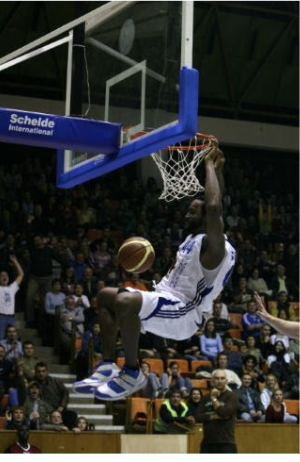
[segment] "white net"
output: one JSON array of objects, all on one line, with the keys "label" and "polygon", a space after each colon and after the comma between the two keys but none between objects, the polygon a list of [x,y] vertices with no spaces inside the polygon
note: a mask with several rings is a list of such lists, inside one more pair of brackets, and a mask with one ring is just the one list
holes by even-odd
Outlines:
[{"label": "white net", "polygon": [[213,137],[208,135],[198,134],[194,137],[190,139],[188,145],[184,145],[183,143],[179,143],[175,146],[170,146],[151,154],[153,159],[161,172],[164,186],[160,199],[164,200],[168,202],[181,199],[188,196],[193,196],[204,189],[196,175],[196,170],[212,146]]}]

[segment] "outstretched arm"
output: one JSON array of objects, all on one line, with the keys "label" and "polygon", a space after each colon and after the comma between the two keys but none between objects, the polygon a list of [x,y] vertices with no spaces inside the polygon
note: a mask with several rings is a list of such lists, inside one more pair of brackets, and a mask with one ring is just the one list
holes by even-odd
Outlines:
[{"label": "outstretched arm", "polygon": [[277,318],[269,314],[266,309],[264,305],[260,296],[255,291],[254,297],[257,304],[259,314],[262,319],[269,324],[279,332],[282,334],[294,339],[299,340],[299,322],[287,321]]},{"label": "outstretched arm", "polygon": [[[224,257],[225,251],[225,240],[223,232],[224,226],[222,216],[222,197],[221,188],[224,185],[222,171],[225,160],[222,151],[215,144],[205,157],[206,174],[205,193],[206,225],[206,229],[207,235],[204,244],[203,250],[200,257],[201,263],[206,269],[214,269],[219,265]],[[219,175],[220,181],[219,180],[217,175]]]},{"label": "outstretched arm", "polygon": [[24,273],[22,268],[17,259],[15,256],[10,256],[10,259],[14,265],[17,270],[16,284],[17,283],[19,287],[24,277]]}]

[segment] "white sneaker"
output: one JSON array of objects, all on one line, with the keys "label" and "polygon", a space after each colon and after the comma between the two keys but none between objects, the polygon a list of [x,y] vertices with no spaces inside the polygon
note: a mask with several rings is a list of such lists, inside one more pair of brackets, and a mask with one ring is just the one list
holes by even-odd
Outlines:
[{"label": "white sneaker", "polygon": [[119,376],[112,379],[105,383],[103,383],[96,389],[94,389],[94,394],[97,399],[108,401],[115,401],[131,395],[135,392],[143,388],[147,381],[147,379],[144,375],[140,369],[135,371],[124,366],[123,367],[119,375]]},{"label": "white sneaker", "polygon": [[117,365],[113,362],[101,361],[96,369],[93,374],[89,377],[81,381],[75,382],[73,385],[74,391],[80,393],[88,394],[93,392],[95,388],[99,387],[99,385],[104,383],[118,376],[120,372],[120,370]]}]

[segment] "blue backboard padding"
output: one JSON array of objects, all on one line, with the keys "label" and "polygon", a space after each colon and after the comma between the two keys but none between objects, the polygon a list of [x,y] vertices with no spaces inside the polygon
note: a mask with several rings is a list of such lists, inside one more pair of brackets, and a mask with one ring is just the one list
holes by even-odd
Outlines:
[{"label": "blue backboard padding", "polygon": [[2,142],[44,147],[56,149],[65,149],[81,151],[85,151],[97,154],[99,151],[105,154],[109,154],[115,152],[119,149],[122,124],[115,124],[99,121],[74,117],[60,116],[41,113],[0,108],[0,141]]},{"label": "blue backboard padding", "polygon": [[[122,147],[116,152],[107,156],[102,160],[96,159],[72,169],[66,173],[64,170],[64,152],[58,152],[57,179],[57,186],[64,188],[69,188],[102,175],[126,165],[152,153],[163,147],[185,140],[195,135],[197,131],[198,115],[198,103],[199,75],[197,70],[192,68],[183,67],[180,72],[179,111],[178,121],[147,134]],[[101,149],[97,152],[101,153]]]}]

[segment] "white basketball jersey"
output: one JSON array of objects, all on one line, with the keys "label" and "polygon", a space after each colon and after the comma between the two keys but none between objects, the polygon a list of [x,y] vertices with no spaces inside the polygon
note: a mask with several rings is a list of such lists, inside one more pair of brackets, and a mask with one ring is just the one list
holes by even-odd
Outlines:
[{"label": "white basketball jersey", "polygon": [[165,292],[170,293],[177,297],[185,303],[197,309],[201,306],[201,312],[212,311],[212,303],[217,297],[229,279],[235,263],[236,256],[236,252],[225,236],[225,255],[223,260],[218,267],[218,271],[213,282],[208,287],[200,260],[201,245],[206,234],[198,234],[197,236],[189,235],[184,242],[180,245],[176,258],[176,262],[174,266],[155,288],[155,292]]}]

